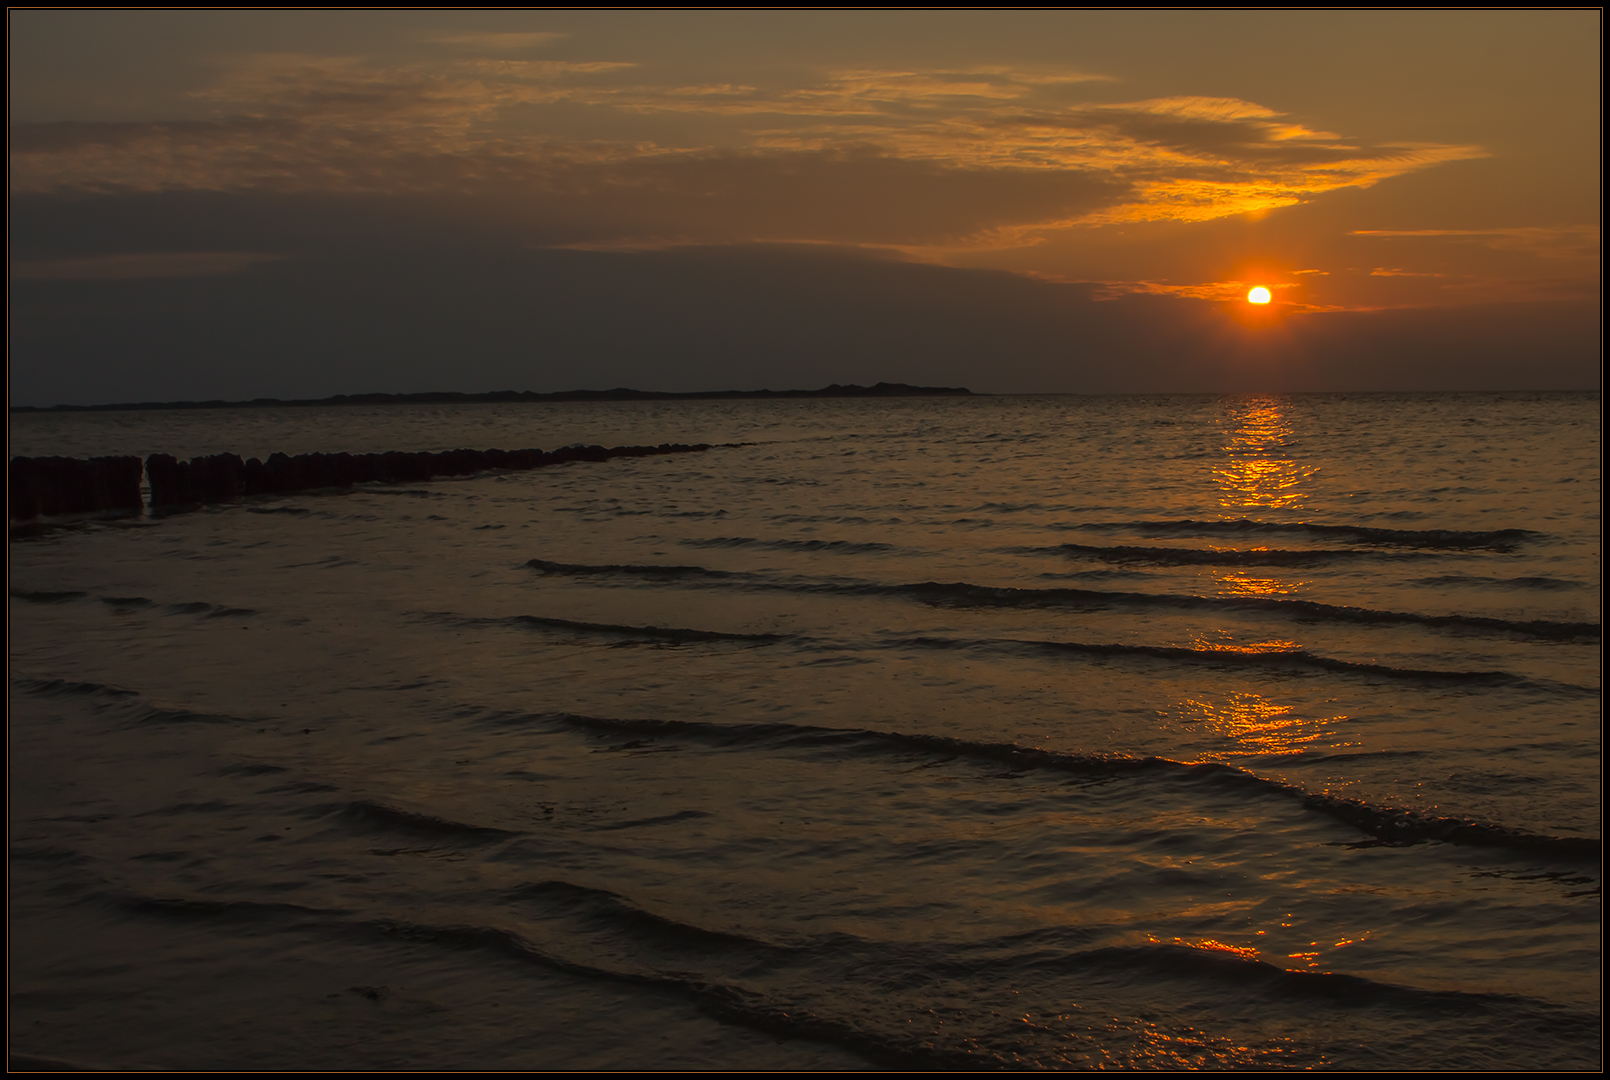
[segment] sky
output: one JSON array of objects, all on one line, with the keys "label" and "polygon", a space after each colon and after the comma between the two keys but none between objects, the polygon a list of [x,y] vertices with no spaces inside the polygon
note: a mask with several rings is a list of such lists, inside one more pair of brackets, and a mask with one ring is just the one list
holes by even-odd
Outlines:
[{"label": "sky", "polygon": [[[13,405],[451,390],[754,389],[897,381],[997,392],[1226,392],[1598,389],[1600,376],[1600,11],[798,11],[11,11],[10,16],[10,392]],[[1254,285],[1271,291],[1266,307],[1246,302]]]}]

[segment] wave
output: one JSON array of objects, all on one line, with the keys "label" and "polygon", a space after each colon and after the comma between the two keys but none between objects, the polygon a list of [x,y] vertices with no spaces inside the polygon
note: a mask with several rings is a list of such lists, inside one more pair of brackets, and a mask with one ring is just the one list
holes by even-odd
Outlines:
[{"label": "wave", "polygon": [[601,718],[565,713],[503,715],[497,719],[505,723],[537,721],[583,730],[683,739],[724,747],[752,747],[879,754],[916,752],[943,758],[963,758],[1005,765],[1010,772],[1049,771],[1096,777],[1147,776],[1212,785],[1219,788],[1297,800],[1306,809],[1333,818],[1382,843],[1405,844],[1433,841],[1474,846],[1504,848],[1576,860],[1597,860],[1602,846],[1599,838],[1537,834],[1479,820],[1440,815],[1307,790],[1293,783],[1267,778],[1225,763],[1194,763],[1153,756],[1139,758],[1120,754],[1084,754],[1024,747],[1010,743],[989,743],[947,736],[820,727],[779,723],[726,724],[695,721]]},{"label": "wave", "polygon": [[[200,921],[217,919],[275,921],[289,919],[330,931],[366,934],[386,940],[445,947],[457,951],[477,950],[577,977],[673,993],[721,1020],[782,1038],[802,1038],[841,1046],[883,1066],[912,1069],[956,1068],[994,1062],[993,1053],[925,1046],[915,1039],[870,1031],[855,1022],[821,1016],[809,1009],[734,985],[689,974],[662,972],[647,967],[615,968],[579,961],[540,946],[516,932],[496,926],[469,924],[443,925],[385,917],[362,917],[348,911],[316,909],[288,903],[136,897],[123,897],[120,906],[130,913]],[[705,943],[713,943],[727,936],[705,931]],[[354,987],[360,993],[377,988]]]},{"label": "wave", "polygon": [[1418,559],[1437,557],[1423,552],[1384,552],[1349,549],[1329,550],[1207,550],[1195,548],[1124,546],[1105,546],[1066,543],[1045,547],[1020,547],[1000,549],[1004,554],[1051,554],[1123,564],[1133,563],[1169,565],[1316,567],[1349,560]]},{"label": "wave", "polygon": [[969,639],[916,636],[888,640],[887,645],[940,649],[999,649],[1113,657],[1143,657],[1220,666],[1250,667],[1279,671],[1307,670],[1427,682],[1496,686],[1522,686],[1596,696],[1601,692],[1596,688],[1546,681],[1496,670],[1478,671],[1402,668],[1384,664],[1342,660],[1303,650],[1262,651],[1233,649],[1211,649],[1027,639]]},{"label": "wave", "polygon": [[591,831],[619,831],[709,817],[708,811],[685,810],[644,818],[593,826]]},{"label": "wave", "polygon": [[[167,612],[174,614],[195,614],[210,617],[246,617],[260,614],[256,610],[201,602],[167,604]],[[86,598],[91,594],[74,590],[52,591],[33,591],[14,589],[9,591],[12,597],[34,603],[63,603]],[[153,606],[155,601],[143,596],[100,596],[100,601],[115,608],[141,608]]]},{"label": "wave", "polygon": [[255,918],[292,916],[302,918],[312,918],[347,915],[346,910],[319,908],[286,902],[268,902],[245,899],[226,900],[166,897],[126,896],[119,901],[119,906],[132,913],[156,915],[179,919]]},{"label": "wave", "polygon": [[[545,950],[519,934],[498,927],[469,925],[440,926],[400,920],[377,919],[367,921],[364,926],[385,936],[417,943],[439,944],[457,949],[478,948],[512,959],[533,963],[574,976],[675,991],[691,997],[723,1019],[783,1036],[813,1038],[846,1046],[866,1042],[865,1034],[840,1024],[827,1027],[807,1012],[766,1007],[766,1000],[757,993],[695,977],[685,977],[640,970],[619,970],[578,962]],[[881,1042],[867,1046],[884,1064],[934,1064],[919,1057],[915,1062],[903,1056],[892,1062]]]},{"label": "wave", "polygon": [[[167,610],[173,614],[188,614],[203,615],[208,618],[231,617],[247,617],[259,614],[255,609],[239,608],[200,602],[167,604]],[[118,604],[125,604],[130,602],[107,597],[107,603]],[[134,603],[138,603],[141,598],[135,598]]]},{"label": "wave", "polygon": [[88,594],[82,591],[64,590],[57,591],[45,590],[25,590],[12,588],[9,592],[10,597],[33,603],[43,603],[47,604],[62,603],[85,598]]},{"label": "wave", "polygon": [[[93,1071],[100,1072],[121,1071],[105,1064],[93,1064],[84,1060],[63,1058],[54,1056],[24,1053],[13,1050],[8,1052],[8,1066],[10,1071],[17,1072]],[[157,1071],[157,1066],[134,1066],[122,1065],[120,1069],[134,1069],[140,1071]]]},{"label": "wave", "polygon": [[[198,614],[210,617],[239,617],[257,615],[257,610],[217,605],[201,602],[167,604],[167,611],[173,614]],[[61,603],[86,598],[89,594],[82,591],[29,591],[13,589],[9,592],[12,597],[35,603]],[[154,602],[148,598],[139,596],[127,597],[104,596],[99,598],[103,603],[116,608],[151,607]]]},{"label": "wave", "polygon": [[556,909],[625,927],[661,946],[683,951],[690,947],[738,948],[743,950],[785,955],[801,951],[798,947],[778,945],[735,933],[712,930],[650,912],[612,891],[577,885],[563,880],[546,880],[517,886],[504,893],[507,902],[519,904],[534,902],[549,910]]},{"label": "wave", "polygon": [[1579,582],[1546,576],[1527,576],[1511,578],[1499,578],[1477,575],[1452,574],[1414,580],[1405,583],[1411,586],[1437,588],[1466,588],[1471,587],[1513,589],[1565,590],[1582,589],[1588,587]]},{"label": "wave", "polygon": [[[970,985],[1052,985],[1071,977],[1082,987],[1080,998],[1141,982],[1152,995],[1174,983],[1221,995],[1229,991],[1260,1012],[1288,1003],[1390,1009],[1397,1015],[1462,1017],[1503,1030],[1543,1032],[1578,1043],[1595,1038],[1600,1022],[1598,1013],[1564,1007],[1515,993],[1424,989],[1350,974],[1288,970],[1251,955],[1182,942],[1080,948],[1078,927],[964,944],[878,942],[841,933],[822,935],[790,948],[657,916],[614,892],[550,880],[509,890],[503,902],[581,920],[581,928],[629,944],[613,961],[570,933],[546,945],[491,922],[447,924],[281,902],[122,896],[118,906],[130,914],[198,922],[288,923],[299,930],[485,954],[587,980],[673,994],[719,1020],[784,1038],[803,1038],[838,1046],[888,1068],[933,1070],[1066,1063],[1065,1054],[1092,1049],[1088,1039],[1096,1039],[1099,1057],[1113,1063],[1110,1029],[1081,1033],[1019,1022],[992,1011],[945,1008],[947,1030],[901,1018],[931,1000],[936,981]],[[712,960],[740,961],[747,972],[810,964],[796,977],[757,991],[741,984],[744,976],[711,975]],[[919,996],[901,1001],[890,975],[907,971]],[[387,988],[358,985],[351,991],[378,1001]],[[1149,1043],[1130,1064],[1157,1064]],[[1127,994],[1121,991],[1111,1008],[1128,1013]],[[1282,1064],[1290,1064],[1288,1044],[1280,1046]]]},{"label": "wave", "polygon": [[1554,692],[1599,695],[1599,688],[1543,680],[1500,670],[1461,671],[1444,669],[1407,668],[1378,663],[1343,660],[1304,650],[1202,649],[1182,647],[1017,638],[955,638],[932,635],[887,635],[873,642],[836,642],[804,634],[720,632],[678,628],[593,623],[526,615],[495,619],[445,617],[458,624],[510,624],[549,628],[636,640],[669,642],[675,644],[732,641],[762,644],[788,643],[817,650],[863,651],[868,648],[915,648],[939,650],[987,650],[1121,658],[1132,657],[1217,666],[1251,667],[1271,671],[1314,671],[1424,682],[1493,686],[1530,687]]},{"label": "wave", "polygon": [[785,640],[792,635],[773,633],[735,633],[681,628],[594,623],[529,615],[519,615],[503,620],[514,624],[605,635],[677,643],[711,641],[744,641],[760,643],[771,643]]},{"label": "wave", "polygon": [[[759,993],[692,975],[663,973],[650,969],[622,969],[581,962],[541,947],[518,933],[491,925],[440,925],[383,917],[361,918],[348,911],[316,909],[290,903],[135,897],[125,897],[119,906],[131,913],[198,921],[222,919],[317,921],[327,929],[370,934],[381,938],[462,950],[478,950],[582,978],[671,992],[691,1000],[719,1019],[785,1038],[807,1038],[848,1048],[879,1064],[907,1068],[952,1068],[979,1061],[979,1055],[914,1045],[890,1045],[889,1039],[850,1023],[824,1018],[799,1007],[771,1001]],[[694,936],[707,944],[746,940],[703,930]],[[540,897],[546,892],[564,893],[563,882],[560,888],[517,890],[510,899]],[[684,934],[693,928],[666,920],[668,930]],[[603,891],[573,889],[572,895]],[[655,918],[639,910],[639,920]]]},{"label": "wave", "polygon": [[[77,695],[118,699],[140,699],[139,691],[98,683],[56,679],[16,678],[12,683],[23,691],[40,696]],[[125,706],[134,706],[131,719],[134,724],[155,723],[180,724],[196,723],[219,724],[262,722],[225,714],[200,712],[189,709],[126,701]]]},{"label": "wave", "polygon": [[313,807],[307,811],[308,816],[321,819],[334,818],[366,830],[374,830],[474,843],[486,843],[521,835],[515,832],[486,826],[473,825],[431,815],[405,810],[369,800],[358,800],[351,802]]},{"label": "wave", "polygon": [[1513,1009],[1556,1017],[1574,1027],[1598,1029],[1598,1015],[1562,1008],[1515,993],[1431,989],[1388,983],[1354,974],[1286,969],[1261,959],[1218,948],[1172,943],[1155,942],[1136,946],[1109,946],[1061,956],[1051,952],[1041,958],[1040,966],[1059,968],[1073,967],[1084,973],[1102,972],[1125,978],[1141,972],[1164,978],[1186,978],[1259,989],[1271,997],[1316,999],[1358,1006],[1389,1006],[1412,1012],[1476,1012]]},{"label": "wave", "polygon": [[26,692],[42,696],[69,695],[107,696],[120,698],[139,696],[137,691],[99,683],[58,679],[14,678],[13,684]]},{"label": "wave", "polygon": [[823,551],[852,554],[880,553],[900,550],[898,545],[879,542],[859,542],[840,540],[799,539],[791,540],[764,540],[746,537],[717,537],[713,538],[685,538],[677,541],[680,545],[698,548],[729,548],[750,547],[769,550],[800,551],[816,552]]},{"label": "wave", "polygon": [[549,575],[634,577],[652,581],[720,584],[754,589],[826,594],[897,597],[935,605],[1106,610],[1117,607],[1260,612],[1295,619],[1383,625],[1407,624],[1457,630],[1473,630],[1560,641],[1600,639],[1600,623],[1510,619],[1462,614],[1436,615],[1326,604],[1315,601],[1253,597],[1222,597],[1084,589],[1067,587],[1035,588],[978,585],[966,582],[927,582],[894,584],[801,577],[780,578],[765,573],[716,570],[698,566],[635,564],[571,564],[531,558],[525,565]]},{"label": "wave", "polygon": [[1388,529],[1356,525],[1337,525],[1308,522],[1262,522],[1243,518],[1230,520],[1139,521],[1067,524],[1055,527],[1067,530],[1129,531],[1158,535],[1246,535],[1289,534],[1353,540],[1376,544],[1435,549],[1461,549],[1484,548],[1508,550],[1523,542],[1539,539],[1544,533],[1518,528],[1478,530],[1428,529],[1422,530]]},{"label": "wave", "polygon": [[[926,946],[918,964],[923,982],[937,975],[974,985],[1003,978],[1015,980],[1040,972],[1075,972],[1082,976],[1113,976],[1128,980],[1141,971],[1158,978],[1234,984],[1246,989],[1262,989],[1285,998],[1342,999],[1354,1005],[1389,1005],[1412,1010],[1478,1007],[1482,1004],[1540,1006],[1539,1002],[1514,994],[1435,990],[1382,982],[1358,975],[1289,969],[1260,958],[1255,952],[1182,942],[1088,947],[1087,942],[1107,936],[1093,926],[1061,926],[950,946],[940,954]],[[674,964],[692,951],[705,963],[724,953],[731,958],[728,966],[749,967],[829,959],[889,972],[910,967],[909,943],[872,940],[840,932],[805,935],[791,941],[772,941],[696,925],[650,912],[617,892],[549,879],[515,887],[504,894],[505,903],[538,906],[547,916],[564,915],[586,927],[631,940],[633,960],[646,960],[649,949]]]},{"label": "wave", "polygon": [[180,708],[166,708],[154,705],[148,705],[139,711],[134,718],[136,723],[187,724],[195,723],[216,724],[246,723],[253,722],[240,717],[215,713],[206,713]]},{"label": "wave", "polygon": [[863,652],[870,648],[892,649],[973,650],[1085,655],[1109,658],[1140,658],[1218,666],[1252,667],[1268,671],[1314,671],[1424,682],[1492,686],[1529,687],[1554,692],[1599,695],[1598,688],[1537,679],[1500,670],[1465,671],[1395,667],[1391,665],[1338,659],[1304,650],[1202,649],[1182,647],[1014,638],[955,638],[932,635],[886,635],[869,642],[837,642],[805,634],[720,632],[680,628],[595,623],[528,615],[499,618],[471,618],[436,612],[429,617],[458,625],[511,625],[553,629],[638,641],[684,644],[707,642],[785,643],[818,651]]},{"label": "wave", "polygon": [[252,777],[282,773],[288,771],[285,767],[271,764],[254,762],[245,762],[224,767],[218,770],[218,775],[225,776],[237,776]]}]

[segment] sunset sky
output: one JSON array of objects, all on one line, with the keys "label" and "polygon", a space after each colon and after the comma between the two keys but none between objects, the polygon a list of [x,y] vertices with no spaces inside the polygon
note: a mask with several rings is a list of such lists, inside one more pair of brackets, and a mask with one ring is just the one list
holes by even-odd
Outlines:
[{"label": "sunset sky", "polygon": [[[1598,11],[1109,12],[154,12],[12,10],[10,18],[11,395],[14,404],[428,390],[784,387],[893,380],[1004,392],[1598,388],[1600,332],[1600,15]],[[1256,284],[1274,294],[1264,310],[1244,301]]]}]

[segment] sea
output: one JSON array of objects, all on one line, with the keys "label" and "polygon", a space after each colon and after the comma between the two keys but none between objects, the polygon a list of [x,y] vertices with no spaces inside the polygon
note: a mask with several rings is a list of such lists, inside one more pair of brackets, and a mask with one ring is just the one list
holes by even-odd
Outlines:
[{"label": "sea", "polygon": [[1594,1070],[1602,1065],[1602,410],[1597,393],[899,398],[358,406],[11,414],[12,455],[366,452],[711,442],[708,451],[262,498],[182,512],[14,526],[9,545],[9,1041],[12,1065],[190,1069],[1077,1069]]}]

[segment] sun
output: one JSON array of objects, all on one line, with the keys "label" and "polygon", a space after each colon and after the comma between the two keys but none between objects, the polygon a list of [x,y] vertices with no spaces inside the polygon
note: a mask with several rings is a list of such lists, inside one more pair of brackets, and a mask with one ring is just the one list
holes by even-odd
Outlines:
[{"label": "sun", "polygon": [[1248,292],[1247,297],[1248,302],[1259,305],[1268,304],[1271,300],[1271,294],[1268,288],[1262,286],[1258,286],[1253,288]]}]

